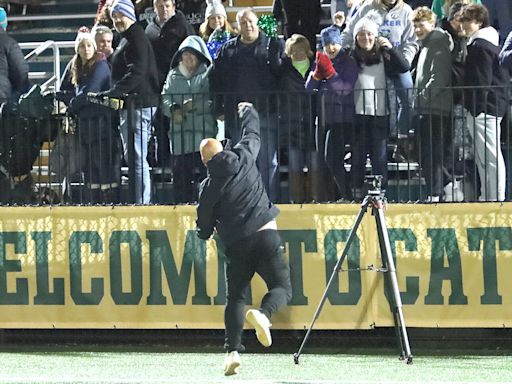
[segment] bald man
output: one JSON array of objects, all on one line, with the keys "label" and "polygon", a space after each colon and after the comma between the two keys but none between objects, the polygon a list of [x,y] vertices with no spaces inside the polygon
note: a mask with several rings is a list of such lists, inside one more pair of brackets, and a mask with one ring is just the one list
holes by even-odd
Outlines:
[{"label": "bald man", "polygon": [[268,347],[272,344],[270,329],[270,317],[291,298],[291,288],[289,268],[284,258],[283,251],[275,220],[280,210],[271,203],[268,197],[256,164],[260,145],[260,130],[258,114],[251,103],[239,103],[238,108],[242,131],[241,140],[230,150],[224,149],[217,139],[204,139],[200,145],[201,158],[208,171],[208,176],[201,184],[199,203],[197,209],[197,234],[202,239],[209,239],[215,230],[225,246],[227,299],[225,310],[225,347],[227,352],[224,364],[224,373],[228,376],[238,373],[240,362],[239,352],[246,350],[241,343],[244,320],[245,305],[251,279],[256,272],[263,278],[269,290],[263,298],[259,309],[249,309],[245,315],[246,320],[255,328],[257,338],[263,346]]}]

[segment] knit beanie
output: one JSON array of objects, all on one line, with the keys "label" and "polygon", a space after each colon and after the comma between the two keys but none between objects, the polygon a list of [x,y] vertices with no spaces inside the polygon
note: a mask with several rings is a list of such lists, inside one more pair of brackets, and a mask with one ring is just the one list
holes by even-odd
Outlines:
[{"label": "knit beanie", "polygon": [[111,14],[110,12],[111,18],[114,12],[120,13],[132,20],[137,22],[136,18],[134,6],[131,0],[115,0],[111,8]]},{"label": "knit beanie", "polygon": [[75,51],[77,54],[79,46],[79,45],[81,41],[85,39],[90,41],[94,48],[96,52],[97,49],[96,42],[93,35],[92,35],[87,27],[83,26],[78,30],[78,31],[77,35],[75,39]]},{"label": "knit beanie", "polygon": [[324,47],[328,44],[332,43],[341,45],[341,32],[339,28],[335,26],[329,26],[329,27],[322,29],[321,33],[320,34],[322,46],[324,46]]},{"label": "knit beanie", "polygon": [[0,25],[5,31],[6,29],[8,24],[7,21],[7,16],[6,12],[4,8],[0,7]]},{"label": "knit beanie", "polygon": [[379,30],[379,26],[372,20],[368,18],[364,17],[357,21],[357,22],[354,27],[353,34],[354,38],[361,31],[366,31],[371,33],[376,37],[378,36]]},{"label": "knit beanie", "polygon": [[225,9],[221,1],[217,0],[206,0],[207,5],[205,13],[205,19],[207,19],[211,16],[218,15],[220,15],[227,19],[227,14]]}]

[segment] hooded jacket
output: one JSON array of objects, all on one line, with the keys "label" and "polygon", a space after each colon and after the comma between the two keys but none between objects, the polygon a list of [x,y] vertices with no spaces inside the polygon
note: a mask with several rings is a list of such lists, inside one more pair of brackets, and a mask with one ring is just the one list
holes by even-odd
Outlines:
[{"label": "hooded jacket", "polygon": [[16,40],[9,36],[4,29],[0,27],[0,103],[1,103],[7,100],[17,100],[20,95],[28,90],[30,86],[28,76],[28,65],[23,56],[23,54]]},{"label": "hooded jacket", "polygon": [[[172,145],[173,154],[179,154],[196,152],[202,139],[208,137],[215,137],[217,130],[216,121],[213,116],[212,103],[210,96],[209,75],[212,68],[212,59],[204,42],[199,36],[189,36],[182,42],[172,60],[171,67],[162,91],[162,112],[171,119],[169,135]],[[200,60],[198,69],[192,76],[188,77],[180,70],[180,60],[182,55],[185,50],[192,51]],[[192,99],[192,109],[182,114],[182,123],[173,123],[172,112],[178,109],[182,110],[183,104],[186,99]]]},{"label": "hooded jacket", "polygon": [[464,106],[475,117],[481,113],[485,113],[494,116],[501,117],[505,114],[508,102],[508,88],[510,81],[510,77],[508,71],[499,63],[499,33],[492,27],[485,27],[475,32],[470,38],[468,42],[468,54],[466,60],[464,85],[468,87],[485,87],[487,88],[468,89],[465,93]]},{"label": "hooded jacket", "polygon": [[436,28],[429,33],[421,43],[422,47],[419,54],[416,70],[415,88],[417,89],[417,96],[415,106],[420,113],[427,113],[451,112],[453,105],[453,99],[451,89],[445,89],[452,86],[452,62],[451,51],[453,44],[449,33],[441,29]]},{"label": "hooded jacket", "polygon": [[147,26],[145,30],[146,35],[151,43],[153,49],[157,64],[160,84],[163,84],[170,69],[170,64],[173,57],[179,48],[179,46],[187,36],[195,34],[195,31],[182,12],[177,10],[174,16],[167,20],[161,27],[156,21],[156,17]]},{"label": "hooded jacket", "polygon": [[254,107],[248,107],[243,110],[241,118],[242,130],[242,139],[230,150],[226,149],[216,155],[207,163],[208,177],[201,183],[199,199],[197,210],[197,236],[202,239],[209,239],[215,228],[224,244],[228,246],[256,232],[264,225],[278,216],[279,209],[270,202],[264,187],[256,162],[261,143],[260,136],[259,117]]},{"label": "hooded jacket", "polygon": [[343,31],[341,36],[342,40],[342,46],[345,48],[351,48],[354,44],[355,37],[353,34],[354,28],[358,21],[365,17],[369,18],[379,25],[379,35],[387,37],[393,46],[400,47],[407,61],[411,64],[418,50],[418,45],[416,37],[414,33],[414,27],[411,18],[412,10],[410,6],[399,0],[397,3],[390,11],[377,0],[361,5],[357,12],[350,18],[346,27]]}]

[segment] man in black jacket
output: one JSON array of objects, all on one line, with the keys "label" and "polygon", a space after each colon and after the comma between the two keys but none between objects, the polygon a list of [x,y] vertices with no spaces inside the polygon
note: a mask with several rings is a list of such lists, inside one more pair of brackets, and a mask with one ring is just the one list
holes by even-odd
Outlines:
[{"label": "man in black jacket", "polygon": [[[125,159],[130,153],[134,153],[135,181],[129,180],[135,183],[135,203],[142,204],[150,204],[151,196],[151,181],[149,171],[149,165],[147,160],[148,142],[151,126],[152,115],[157,104],[160,91],[157,68],[152,47],[141,26],[136,23],[136,18],[133,3],[129,0],[116,0],[111,9],[111,15],[115,28],[121,35],[122,39],[113,54],[111,63],[112,67],[112,88],[102,94],[111,97],[121,97],[125,95],[137,95],[137,104],[135,108],[135,116],[134,127],[128,127],[128,110],[122,110],[120,114],[120,128],[124,143]],[[134,130],[134,147],[133,151],[127,148],[128,136]]]},{"label": "man in black jacket", "polygon": [[157,63],[161,89],[169,71],[171,61],[179,46],[187,36],[195,34],[193,27],[187,20],[184,14],[175,8],[175,0],[154,0],[153,4],[156,15],[152,22],[147,25],[145,32],[152,45]]},{"label": "man in black jacket", "polygon": [[269,200],[256,164],[256,160],[260,147],[260,131],[258,114],[251,104],[243,102],[238,104],[238,111],[243,131],[241,140],[230,150],[224,149],[217,139],[204,139],[200,145],[201,158],[208,170],[208,177],[202,182],[197,210],[197,233],[200,238],[207,240],[216,230],[226,248],[226,272],[227,302],[225,310],[225,325],[226,329],[225,346],[227,352],[224,368],[225,375],[232,375],[237,373],[240,362],[239,352],[245,351],[241,341],[244,322],[244,308],[251,279],[256,272],[263,278],[269,290],[263,299],[259,310],[253,309],[246,312],[246,319],[255,327],[257,339],[264,347],[269,347],[272,342],[270,331],[270,317],[291,298],[291,288],[289,268],[285,261],[275,219],[280,211]]}]

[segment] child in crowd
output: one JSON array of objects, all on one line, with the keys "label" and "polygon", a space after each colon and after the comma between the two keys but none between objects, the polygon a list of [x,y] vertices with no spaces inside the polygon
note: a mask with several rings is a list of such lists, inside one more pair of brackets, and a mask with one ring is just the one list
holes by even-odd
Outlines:
[{"label": "child in crowd", "polygon": [[333,176],[339,191],[338,198],[351,199],[351,192],[349,187],[348,176],[344,166],[345,148],[353,120],[354,111],[353,90],[358,74],[357,64],[348,51],[343,49],[341,45],[341,34],[338,26],[334,25],[321,30],[321,42],[323,46],[323,52],[317,52],[315,69],[309,75],[305,85],[308,91],[319,90],[318,107],[319,119],[317,137],[317,147],[320,152],[325,154],[325,160]]},{"label": "child in crowd", "polygon": [[220,0],[207,0],[207,7],[205,13],[205,20],[201,25],[199,29],[201,37],[208,43],[208,49],[212,58],[216,58],[218,52],[223,43],[237,34],[228,20],[226,11]]}]

